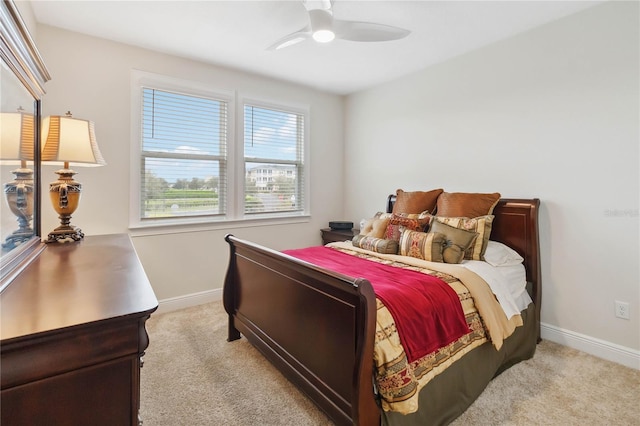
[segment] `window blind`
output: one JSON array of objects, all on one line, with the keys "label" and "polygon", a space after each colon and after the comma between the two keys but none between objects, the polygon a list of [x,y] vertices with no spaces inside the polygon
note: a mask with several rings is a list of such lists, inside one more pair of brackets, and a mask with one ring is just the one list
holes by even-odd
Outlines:
[{"label": "window blind", "polygon": [[142,92],[141,178],[140,219],[169,218],[179,216],[221,215],[225,213],[227,162],[228,105],[226,101],[144,87]]},{"label": "window blind", "polygon": [[266,108],[258,105],[244,104],[244,111],[245,206],[244,210],[245,214],[302,211],[304,204],[304,115],[295,112]]}]

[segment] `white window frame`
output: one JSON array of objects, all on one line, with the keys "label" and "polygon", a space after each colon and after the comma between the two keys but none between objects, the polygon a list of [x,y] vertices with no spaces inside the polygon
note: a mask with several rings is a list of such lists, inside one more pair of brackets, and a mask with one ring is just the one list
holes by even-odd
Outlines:
[{"label": "white window frame", "polygon": [[[272,101],[259,98],[239,95],[237,104],[238,106],[237,120],[238,124],[237,131],[236,155],[239,160],[233,164],[238,168],[236,176],[239,182],[244,182],[246,173],[244,165],[244,148],[245,144],[244,137],[244,107],[248,104],[258,107],[294,113],[303,116],[304,122],[302,149],[303,151],[302,161],[303,165],[303,186],[302,191],[304,195],[300,212],[273,213],[257,214],[253,212],[247,220],[276,217],[285,218],[308,217],[310,213],[310,164],[309,157],[310,145],[309,140],[310,114],[308,106],[301,105],[297,105],[290,103],[277,103]],[[243,214],[244,210],[244,185],[241,186],[243,197],[236,194],[233,198],[236,202],[237,211]],[[268,171],[265,170],[260,174],[268,176]]]},{"label": "white window frame", "polygon": [[[215,89],[205,84],[138,70],[132,70],[131,75],[130,193],[129,214],[129,228],[137,235],[147,235],[183,232],[206,229],[215,229],[273,224],[308,222],[310,215],[310,178],[309,107],[271,101],[238,95],[236,91]],[[142,220],[140,211],[141,201],[141,159],[142,91],[145,87],[222,100],[228,102],[227,121],[228,137],[227,141],[226,214],[215,216],[185,217],[148,220]],[[244,217],[244,183],[245,179],[244,156],[244,103],[296,113],[304,115],[303,168],[304,201],[299,212],[252,214],[248,217]]]}]

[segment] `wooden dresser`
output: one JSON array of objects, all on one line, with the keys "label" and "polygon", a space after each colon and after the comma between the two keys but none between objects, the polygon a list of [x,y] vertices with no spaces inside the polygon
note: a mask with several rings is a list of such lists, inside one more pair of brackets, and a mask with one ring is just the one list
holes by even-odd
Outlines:
[{"label": "wooden dresser", "polygon": [[159,305],[128,235],[89,236],[79,242],[51,244],[0,294],[1,324],[0,360],[1,394],[1,424],[5,426],[22,425],[137,425],[140,399],[140,376],[141,358],[149,342],[144,323]]}]

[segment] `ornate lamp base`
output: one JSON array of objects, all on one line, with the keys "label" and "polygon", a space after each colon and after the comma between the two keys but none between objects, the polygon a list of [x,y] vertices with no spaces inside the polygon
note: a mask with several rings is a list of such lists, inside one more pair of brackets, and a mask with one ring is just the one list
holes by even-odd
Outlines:
[{"label": "ornate lamp base", "polygon": [[11,250],[15,248],[21,244],[31,239],[35,235],[33,229],[29,228],[24,229],[26,230],[18,230],[7,236],[5,240],[2,244],[2,248],[6,250]]},{"label": "ornate lamp base", "polygon": [[2,244],[2,249],[7,250],[11,250],[19,245],[32,238],[35,234],[31,226],[34,203],[34,190],[33,171],[27,168],[23,165],[18,169],[12,171],[15,175],[14,181],[4,184],[4,190],[5,198],[10,210],[17,218],[19,228],[7,237]]},{"label": "ornate lamp base", "polygon": [[84,238],[84,234],[81,229],[70,224],[71,216],[75,211],[79,203],[81,192],[81,184],[73,180],[74,171],[68,168],[68,163],[65,163],[64,168],[55,172],[59,175],[59,180],[50,184],[50,197],[54,208],[59,215],[60,225],[48,234],[47,243],[58,242],[70,239],[75,241],[79,241]]},{"label": "ornate lamp base", "polygon": [[[79,241],[84,238],[84,234],[81,229],[75,226],[67,224],[59,226],[52,231],[48,234],[47,243],[58,242],[70,239],[74,241]],[[63,222],[63,218],[60,216],[61,222]]]}]

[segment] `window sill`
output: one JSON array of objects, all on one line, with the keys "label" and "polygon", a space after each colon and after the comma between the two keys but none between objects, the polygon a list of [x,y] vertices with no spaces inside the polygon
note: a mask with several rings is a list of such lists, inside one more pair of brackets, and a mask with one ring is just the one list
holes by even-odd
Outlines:
[{"label": "window sill", "polygon": [[165,221],[153,223],[144,223],[130,226],[129,229],[132,237],[186,233],[255,227],[263,226],[284,225],[310,222],[310,215],[305,214],[303,215],[298,215],[274,217],[255,217],[240,219],[224,219],[186,222],[184,221],[174,221],[176,222]]}]

